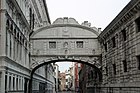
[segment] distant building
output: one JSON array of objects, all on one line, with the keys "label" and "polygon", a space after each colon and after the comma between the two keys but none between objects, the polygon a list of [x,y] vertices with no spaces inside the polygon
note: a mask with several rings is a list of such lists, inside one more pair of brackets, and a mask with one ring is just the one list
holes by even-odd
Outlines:
[{"label": "distant building", "polygon": [[55,72],[54,70],[55,83],[55,90],[58,91],[59,91],[59,68],[58,64],[54,64],[54,68]]},{"label": "distant building", "polygon": [[66,74],[66,88],[67,90],[71,90],[72,85],[73,81],[72,80],[72,76],[69,69],[68,71],[67,69]]},{"label": "distant building", "polygon": [[66,89],[66,74],[67,73],[63,72],[62,73],[61,72],[59,76],[60,84],[60,91],[65,91]]},{"label": "distant building", "polygon": [[79,74],[79,89],[80,93],[94,93],[96,89],[94,88],[97,87],[99,84],[99,79],[98,72],[92,67],[85,64],[81,64]]},{"label": "distant building", "polygon": [[86,89],[87,77],[87,65],[83,64],[81,64],[81,68],[79,72],[79,89],[80,93],[86,93],[87,87]]},{"label": "distant building", "polygon": [[74,79],[75,83],[75,91],[79,91],[79,72],[81,63],[74,63],[74,73],[75,81]]}]

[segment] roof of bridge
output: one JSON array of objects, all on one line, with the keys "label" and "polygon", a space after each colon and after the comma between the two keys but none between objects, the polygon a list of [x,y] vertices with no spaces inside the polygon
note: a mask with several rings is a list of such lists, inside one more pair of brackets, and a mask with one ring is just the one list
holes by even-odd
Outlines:
[{"label": "roof of bridge", "polygon": [[[81,25],[73,18],[63,17],[65,18],[58,18],[52,23],[54,24],[44,26],[39,28],[35,29],[33,35],[32,33],[31,38],[35,38],[33,37],[37,38],[39,36],[36,36],[40,34],[44,35],[43,31],[45,31],[46,35],[47,35],[46,31],[50,31],[51,29],[51,32],[55,30],[56,29],[60,32],[57,28],[62,28],[67,27],[71,28],[69,27],[73,28],[77,28],[78,30],[75,32],[80,33],[86,33],[84,32],[82,31],[87,31],[85,32],[89,34],[88,35],[92,36],[93,37],[97,37],[99,34],[100,33],[98,28],[94,27],[91,27],[91,25],[88,21],[84,21]],[[78,32],[79,31],[81,32]]]}]

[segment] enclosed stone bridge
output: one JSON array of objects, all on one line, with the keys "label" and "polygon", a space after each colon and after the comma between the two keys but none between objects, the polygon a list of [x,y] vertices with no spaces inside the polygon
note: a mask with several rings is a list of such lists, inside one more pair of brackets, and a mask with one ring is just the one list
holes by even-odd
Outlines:
[{"label": "enclosed stone bridge", "polygon": [[100,79],[100,81],[102,76],[101,73],[100,69],[101,67],[101,52],[99,43],[97,38],[100,32],[100,29],[93,27],[89,26],[92,25],[86,21],[85,21],[80,25],[75,19],[71,18],[63,17],[65,18],[60,18],[56,19],[52,25],[48,25],[37,29],[36,28],[33,34],[32,34],[30,39],[31,45],[31,53],[30,57],[32,73],[31,71],[31,79],[32,77],[34,72],[39,68],[44,65],[57,62],[77,62],[85,64],[90,65],[96,69],[99,73]]},{"label": "enclosed stone bridge", "polygon": [[101,54],[100,50],[100,46],[97,38],[100,32],[100,29],[98,29],[95,27],[90,27],[90,23],[89,23],[86,21],[85,21],[80,25],[75,19],[71,18],[63,17],[65,18],[60,18],[56,19],[52,25],[42,27],[42,28],[35,29],[35,30],[30,39],[31,43],[31,65],[32,69],[33,69],[40,64],[53,60],[57,60],[59,61],[61,59],[69,60],[70,59],[83,61],[94,65],[98,68],[102,67],[101,66],[100,54]]}]

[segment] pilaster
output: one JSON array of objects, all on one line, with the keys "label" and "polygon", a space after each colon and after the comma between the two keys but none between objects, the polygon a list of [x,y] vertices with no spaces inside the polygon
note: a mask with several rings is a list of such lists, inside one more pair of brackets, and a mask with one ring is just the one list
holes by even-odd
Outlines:
[{"label": "pilaster", "polygon": [[[6,10],[0,10],[0,19],[2,19],[0,20],[0,56],[5,56],[6,53],[5,53],[5,46],[7,45],[5,44],[6,38],[5,38],[6,37],[6,31],[5,30],[6,30],[6,16],[5,16]],[[2,0],[3,1],[3,0]],[[4,1],[5,1],[5,0]]]},{"label": "pilaster", "polygon": [[0,93],[5,93],[5,71],[1,71],[0,74]]},{"label": "pilaster", "polygon": [[6,0],[0,0],[0,9],[6,9]]}]

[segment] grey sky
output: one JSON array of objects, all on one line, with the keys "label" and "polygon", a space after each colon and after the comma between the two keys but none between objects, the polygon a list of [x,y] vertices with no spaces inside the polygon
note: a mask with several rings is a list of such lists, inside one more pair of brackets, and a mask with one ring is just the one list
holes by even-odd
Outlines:
[{"label": "grey sky", "polygon": [[72,17],[76,19],[80,24],[84,21],[89,21],[91,24],[91,26],[94,26],[98,28],[101,27],[102,29],[103,30],[115,17],[124,7],[130,0],[46,0],[48,8],[51,21],[52,22],[56,19],[60,17]]},{"label": "grey sky", "polygon": [[[76,19],[79,23],[80,24],[84,21],[89,21],[91,24],[91,26],[94,26],[98,28],[102,28],[102,30],[109,24],[128,3],[131,0],[46,0],[50,17],[51,21],[52,22],[58,18],[61,17],[72,17]],[[60,71],[64,71],[72,64],[70,63],[58,63],[60,67]]]}]

